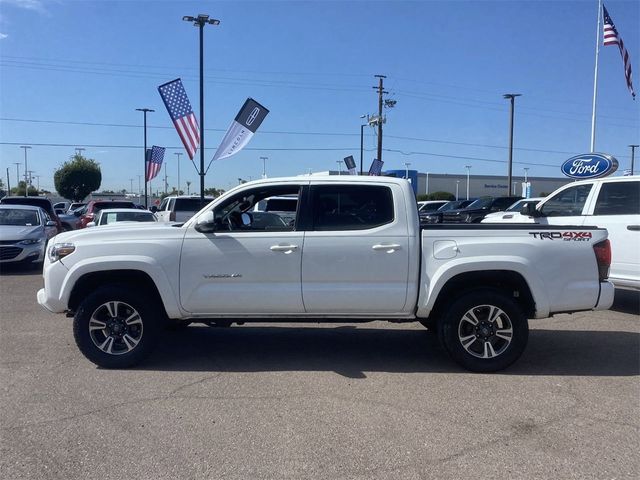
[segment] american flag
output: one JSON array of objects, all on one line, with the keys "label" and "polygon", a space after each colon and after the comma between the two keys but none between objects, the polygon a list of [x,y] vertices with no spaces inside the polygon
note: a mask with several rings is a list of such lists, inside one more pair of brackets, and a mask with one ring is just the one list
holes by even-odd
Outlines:
[{"label": "american flag", "polygon": [[151,146],[153,147],[147,150],[146,157],[146,171],[145,173],[147,182],[152,180],[161,170],[165,149],[164,147]]},{"label": "american flag", "polygon": [[621,54],[624,65],[625,77],[627,86],[633,97],[635,100],[635,94],[632,83],[632,71],[629,56],[622,39],[617,30],[603,3],[604,29],[603,28],[604,41],[604,46],[617,45]]},{"label": "american flag", "polygon": [[200,138],[199,127],[194,113],[180,78],[162,85],[158,89],[161,96],[176,129],[186,149],[190,159],[193,159],[200,142]]}]

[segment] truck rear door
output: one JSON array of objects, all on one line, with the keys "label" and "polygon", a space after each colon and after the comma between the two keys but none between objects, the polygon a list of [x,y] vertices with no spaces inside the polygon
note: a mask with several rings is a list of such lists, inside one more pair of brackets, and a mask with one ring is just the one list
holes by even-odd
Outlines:
[{"label": "truck rear door", "polygon": [[388,314],[402,312],[406,303],[409,268],[409,241],[403,197],[399,186],[392,184],[351,184],[329,183],[312,185],[310,195],[312,217],[306,229],[302,262],[302,290],[305,312],[313,314]]}]

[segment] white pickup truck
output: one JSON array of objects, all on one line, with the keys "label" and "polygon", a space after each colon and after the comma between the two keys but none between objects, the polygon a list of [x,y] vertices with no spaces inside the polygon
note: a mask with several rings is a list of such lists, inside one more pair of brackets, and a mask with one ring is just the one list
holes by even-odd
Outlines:
[{"label": "white pickup truck", "polygon": [[[382,177],[313,176],[254,181],[237,187],[212,202],[183,225],[170,224],[117,226],[62,233],[50,241],[43,271],[44,287],[37,294],[38,302],[49,311],[74,316],[73,329],[77,346],[88,359],[102,367],[121,368],[137,364],[152,349],[162,325],[195,322],[223,325],[253,321],[284,322],[314,321],[333,322],[360,322],[378,320],[397,322],[418,321],[438,331],[442,344],[454,360],[472,371],[495,371],[507,367],[521,355],[528,341],[528,319],[549,317],[555,313],[608,309],[613,301],[614,287],[607,279],[611,253],[606,230],[593,227],[569,227],[529,225],[437,225],[421,231],[414,193],[406,180]],[[274,221],[275,214],[253,210],[262,199],[292,195],[299,200],[295,222]]]}]

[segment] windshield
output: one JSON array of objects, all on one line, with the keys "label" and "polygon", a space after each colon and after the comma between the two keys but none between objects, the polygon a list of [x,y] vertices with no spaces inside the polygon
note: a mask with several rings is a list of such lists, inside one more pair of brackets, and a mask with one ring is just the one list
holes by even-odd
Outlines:
[{"label": "windshield", "polygon": [[13,226],[33,226],[40,225],[39,217],[35,210],[11,209],[0,209],[0,225]]},{"label": "windshield", "polygon": [[155,221],[154,215],[150,212],[140,211],[133,212],[107,212],[103,213],[100,219],[100,225],[110,224],[118,222],[151,222]]},{"label": "windshield", "polygon": [[467,207],[465,208],[472,209],[476,209],[489,208],[493,202],[493,198],[491,197],[482,197],[484,198],[480,198],[473,202]]}]

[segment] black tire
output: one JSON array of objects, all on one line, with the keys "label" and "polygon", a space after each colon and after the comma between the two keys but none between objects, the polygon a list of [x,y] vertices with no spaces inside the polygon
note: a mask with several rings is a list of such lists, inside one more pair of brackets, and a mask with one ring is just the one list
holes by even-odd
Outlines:
[{"label": "black tire", "polygon": [[452,304],[439,323],[439,336],[442,344],[454,361],[470,371],[479,372],[494,372],[504,369],[516,361],[522,354],[528,342],[528,321],[520,307],[506,294],[500,291],[488,289],[480,289],[465,293]]},{"label": "black tire", "polygon": [[74,338],[79,349],[88,360],[101,367],[108,368],[126,368],[138,364],[149,354],[155,345],[165,319],[163,314],[156,304],[156,300],[150,298],[143,292],[120,285],[106,285],[97,289],[82,302],[76,312],[73,323]]}]

